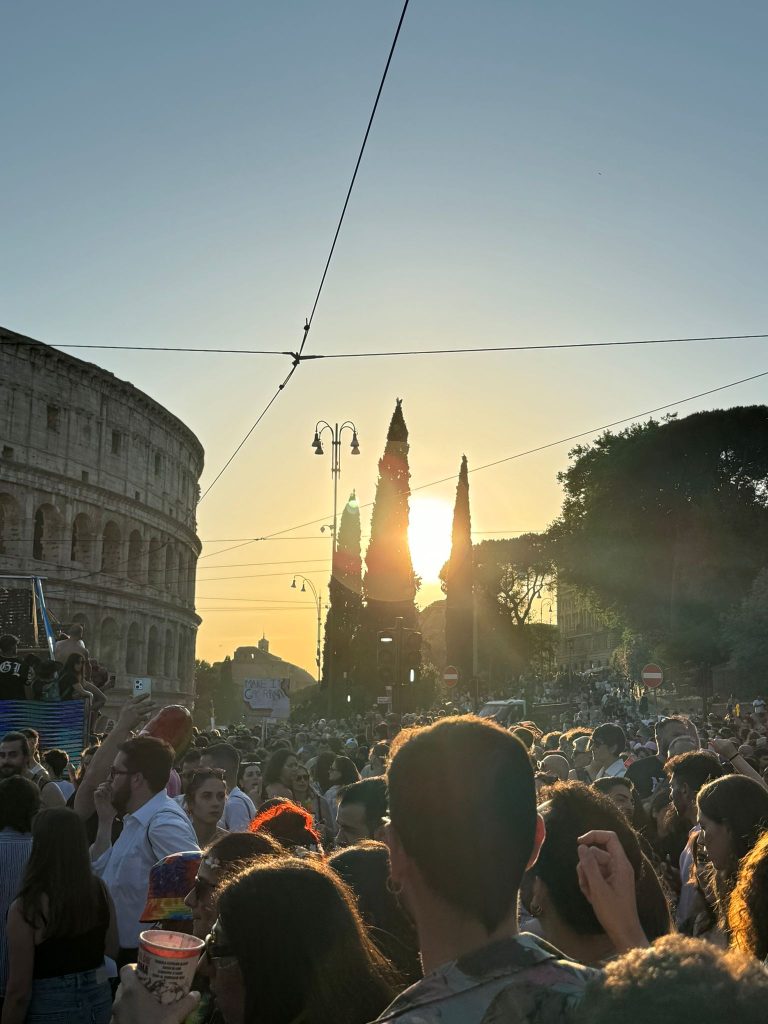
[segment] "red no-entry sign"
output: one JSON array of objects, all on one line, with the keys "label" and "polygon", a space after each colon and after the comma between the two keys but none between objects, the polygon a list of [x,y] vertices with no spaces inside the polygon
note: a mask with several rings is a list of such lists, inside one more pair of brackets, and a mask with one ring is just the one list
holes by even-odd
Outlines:
[{"label": "red no-entry sign", "polygon": [[459,672],[457,668],[453,666],[447,666],[444,671],[443,675],[443,679],[446,685],[450,687],[455,686],[459,679]]},{"label": "red no-entry sign", "polygon": [[659,687],[663,680],[663,673],[662,668],[658,665],[653,663],[649,663],[642,669],[641,678],[643,685],[650,689],[654,689]]}]

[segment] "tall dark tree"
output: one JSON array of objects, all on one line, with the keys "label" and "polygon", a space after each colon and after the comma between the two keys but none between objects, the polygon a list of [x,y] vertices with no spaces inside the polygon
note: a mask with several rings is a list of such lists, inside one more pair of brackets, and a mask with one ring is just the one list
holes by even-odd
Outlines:
[{"label": "tall dark tree", "polygon": [[446,656],[448,664],[458,668],[461,680],[466,683],[472,678],[473,671],[473,555],[467,458],[463,455],[457,486],[453,518],[451,555],[440,573],[446,598],[445,623]]},{"label": "tall dark tree", "polygon": [[566,492],[561,517],[551,531],[557,542],[556,558],[561,576],[595,597],[598,604],[645,638],[669,665],[706,674],[710,667],[727,659],[734,641],[723,628],[724,615],[747,595],[756,576],[768,563],[768,409],[763,405],[697,413],[685,418],[637,424],[616,434],[605,432],[594,443],[571,451],[572,466],[559,476]]},{"label": "tall dark tree", "polygon": [[363,581],[364,606],[361,617],[361,625],[355,640],[355,679],[359,691],[363,691],[366,701],[376,688],[376,644],[378,631],[395,626],[396,618],[401,617],[405,628],[417,628],[418,618],[415,600],[418,582],[413,570],[408,537],[410,485],[408,432],[403,416],[401,399],[398,399],[390,424],[384,453],[379,463],[379,474],[371,522],[371,535],[365,559],[366,569]]},{"label": "tall dark tree", "polygon": [[333,557],[332,573],[329,584],[329,604],[325,627],[322,684],[329,696],[331,709],[334,713],[340,709],[346,697],[345,681],[351,675],[352,665],[351,645],[354,634],[359,626],[362,607],[361,531],[359,506],[354,491],[342,512],[336,550]]}]

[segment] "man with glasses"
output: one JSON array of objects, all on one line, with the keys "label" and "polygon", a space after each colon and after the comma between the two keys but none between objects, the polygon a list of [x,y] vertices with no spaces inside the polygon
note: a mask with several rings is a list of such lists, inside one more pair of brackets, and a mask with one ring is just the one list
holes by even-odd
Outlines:
[{"label": "man with glasses", "polygon": [[594,765],[598,768],[595,780],[607,777],[615,778],[625,776],[627,770],[623,759],[620,755],[626,750],[627,743],[625,734],[622,728],[616,725],[607,723],[599,726],[593,731],[590,746]]},{"label": "man with glasses", "polygon": [[[116,909],[120,949],[118,965],[136,961],[141,916],[147,899],[150,870],[156,862],[174,853],[200,850],[192,825],[182,808],[165,793],[173,761],[173,750],[167,743],[154,737],[139,736],[120,745],[109,774],[109,780],[98,787],[94,795],[98,819],[98,832],[91,850],[94,872],[104,881],[111,893]],[[123,830],[113,846],[111,840],[112,823],[116,814],[123,818]]]}]

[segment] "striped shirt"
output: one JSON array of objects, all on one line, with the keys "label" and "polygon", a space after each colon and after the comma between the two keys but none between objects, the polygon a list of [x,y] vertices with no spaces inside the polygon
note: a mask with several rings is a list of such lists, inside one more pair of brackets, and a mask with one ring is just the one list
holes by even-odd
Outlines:
[{"label": "striped shirt", "polygon": [[6,919],[10,906],[17,897],[26,865],[32,849],[32,835],[28,833],[20,833],[10,828],[0,829],[0,997],[5,994],[9,966],[6,930]]}]

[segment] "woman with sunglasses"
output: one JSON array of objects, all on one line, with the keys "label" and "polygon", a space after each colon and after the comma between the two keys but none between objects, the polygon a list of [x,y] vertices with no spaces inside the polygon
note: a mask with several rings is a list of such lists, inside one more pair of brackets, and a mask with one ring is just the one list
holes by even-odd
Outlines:
[{"label": "woman with sunglasses", "polygon": [[314,828],[320,834],[324,848],[329,848],[334,837],[333,820],[332,814],[327,800],[316,792],[311,783],[309,770],[299,763],[294,775],[293,784],[294,802],[309,812],[313,816]]},{"label": "woman with sunglasses", "polygon": [[194,771],[187,785],[185,796],[186,808],[190,818],[200,847],[204,848],[216,840],[227,834],[225,830],[218,827],[218,823],[223,816],[226,799],[226,786],[223,769],[213,768],[201,768]]},{"label": "woman with sunglasses", "polygon": [[216,919],[218,909],[217,888],[221,883],[255,862],[259,858],[284,854],[282,846],[270,835],[263,832],[247,833],[226,833],[212,844],[204,853],[198,868],[193,888],[186,896],[184,903],[192,911],[193,933],[196,937],[204,939],[210,932]]}]

